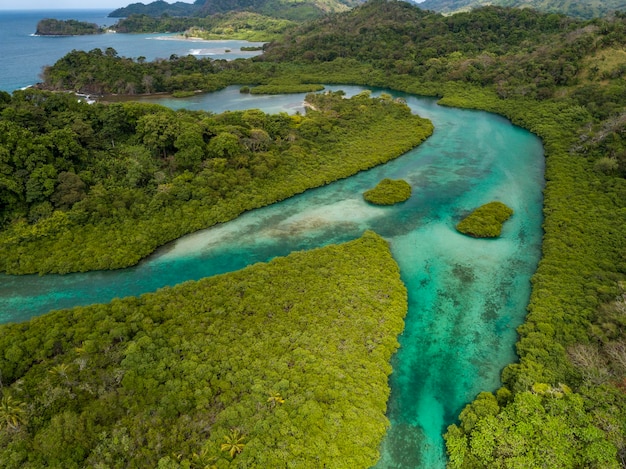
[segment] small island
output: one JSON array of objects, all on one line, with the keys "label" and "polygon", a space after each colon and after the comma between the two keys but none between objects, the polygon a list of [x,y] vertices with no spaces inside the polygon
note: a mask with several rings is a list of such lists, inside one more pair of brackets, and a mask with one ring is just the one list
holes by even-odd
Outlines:
[{"label": "small island", "polygon": [[477,208],[469,215],[456,225],[456,229],[463,234],[477,238],[494,238],[500,236],[503,223],[513,214],[513,210],[501,202],[493,201]]},{"label": "small island", "polygon": [[367,202],[378,205],[393,205],[405,201],[410,198],[412,190],[410,184],[404,180],[394,180],[386,178],[378,183],[376,187],[364,192],[363,197]]},{"label": "small island", "polygon": [[60,20],[49,18],[40,20],[38,23],[35,34],[39,36],[67,36],[88,35],[101,34],[105,31],[94,23],[83,22],[75,20]]}]

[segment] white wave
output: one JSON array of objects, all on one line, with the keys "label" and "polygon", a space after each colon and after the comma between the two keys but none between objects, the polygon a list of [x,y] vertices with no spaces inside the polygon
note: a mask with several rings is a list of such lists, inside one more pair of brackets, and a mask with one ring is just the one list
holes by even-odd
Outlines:
[{"label": "white wave", "polygon": [[190,55],[199,56],[210,56],[215,55],[220,52],[216,52],[212,49],[190,49],[189,52]]}]

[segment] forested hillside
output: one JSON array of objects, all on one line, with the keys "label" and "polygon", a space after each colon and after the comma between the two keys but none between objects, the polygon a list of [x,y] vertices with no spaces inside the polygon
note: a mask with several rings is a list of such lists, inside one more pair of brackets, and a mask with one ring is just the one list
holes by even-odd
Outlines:
[{"label": "forested hillside", "polygon": [[[625,63],[626,15],[620,13],[608,18],[583,21],[556,14],[543,14],[527,9],[489,7],[447,17],[422,10],[407,3],[376,0],[345,13],[328,16],[298,27],[268,46],[264,56],[236,65],[237,71],[222,69],[214,75],[226,83],[351,83],[385,87],[413,93],[439,96],[441,104],[483,109],[498,113],[537,134],[543,141],[546,154],[546,185],[544,195],[544,234],[542,258],[532,281],[533,285],[526,323],[519,328],[518,361],[503,369],[501,390],[482,394],[462,412],[459,423],[450,427],[446,435],[451,467],[496,467],[607,468],[626,467],[626,240],[626,69]],[[76,89],[90,86],[113,87],[116,82],[106,76],[107,57],[94,57],[84,62],[60,62],[46,72],[46,86]],[[134,84],[160,65],[131,64],[126,67]],[[178,79],[182,88],[193,89],[192,73],[181,71]],[[114,72],[126,62],[115,57],[108,66]]]},{"label": "forested hillside", "polygon": [[597,17],[605,17],[617,11],[626,11],[626,3],[622,0],[426,0],[418,5],[422,8],[446,14],[459,12],[490,5],[508,7],[525,8],[529,8],[546,13],[558,13],[581,19],[589,19]]},{"label": "forested hillside", "polygon": [[3,384],[0,411],[0,465],[3,469],[78,468],[271,468],[288,467],[308,469],[328,467],[349,469],[370,467],[378,458],[377,447],[389,422],[385,417],[390,357],[397,347],[406,308],[406,292],[384,239],[367,232],[361,239],[341,245],[295,254],[236,272],[170,288],[136,298],[52,313],[23,324],[0,326],[0,370]]},{"label": "forested hillside", "polygon": [[125,7],[116,9],[107,16],[112,17],[128,17],[132,15],[145,15],[157,17],[162,16],[190,16],[194,15],[204,3],[204,0],[197,0],[192,4],[185,2],[178,1],[171,4],[163,0],[158,0],[145,4],[140,2],[132,3]]},{"label": "forested hillside", "polygon": [[127,18],[120,19],[112,28],[119,33],[131,33],[178,32],[183,33],[185,37],[198,37],[206,39],[238,39],[252,41],[270,41],[276,39],[289,27],[294,24],[291,20],[267,16],[256,13],[244,11],[239,12],[235,11],[227,13],[208,16],[204,18],[188,17],[154,17],[146,15],[132,15]]},{"label": "forested hillside", "polygon": [[[574,85],[581,81],[581,73],[586,67],[583,58],[603,49],[620,48],[623,35],[623,19],[583,23],[563,16],[542,14],[534,11],[491,7],[446,17],[424,11],[403,2],[383,2],[377,1],[343,14],[322,19],[289,31],[282,40],[269,44],[263,57],[269,61],[310,63],[329,62],[339,58],[351,59],[371,64],[389,74],[432,82],[449,81],[494,86],[503,97],[511,95],[544,98],[551,97],[558,87]],[[617,78],[625,72],[618,62],[610,72]]]},{"label": "forested hillside", "polygon": [[259,13],[272,17],[299,20],[304,20],[316,18],[328,13],[345,11],[354,6],[360,4],[362,0],[228,0],[197,0],[192,4],[181,2],[170,4],[161,0],[147,4],[134,3],[109,13],[109,17],[123,18],[135,15],[145,15],[156,18],[164,16],[179,17],[206,17],[210,15],[221,14],[236,11],[247,11]]}]

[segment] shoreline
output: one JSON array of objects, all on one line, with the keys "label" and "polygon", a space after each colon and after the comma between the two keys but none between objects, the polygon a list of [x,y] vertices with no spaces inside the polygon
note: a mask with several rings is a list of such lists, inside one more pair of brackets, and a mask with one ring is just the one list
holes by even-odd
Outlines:
[{"label": "shoreline", "polygon": [[234,41],[239,41],[254,44],[258,44],[262,45],[267,43],[262,41],[251,41],[244,39],[237,38],[227,39],[206,39],[194,36],[186,36],[183,34],[173,34],[169,36],[157,36],[150,39],[156,40],[175,41],[183,41],[197,43],[226,43]]}]

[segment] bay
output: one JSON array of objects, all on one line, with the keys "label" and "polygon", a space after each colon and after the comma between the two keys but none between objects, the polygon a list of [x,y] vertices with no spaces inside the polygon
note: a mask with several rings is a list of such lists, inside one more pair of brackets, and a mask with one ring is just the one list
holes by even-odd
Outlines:
[{"label": "bay", "polygon": [[112,26],[118,19],[107,17],[111,10],[30,10],[26,11],[0,10],[0,55],[2,59],[0,70],[0,90],[10,92],[29,86],[41,81],[40,76],[44,66],[51,65],[73,49],[88,51],[96,48],[105,49],[112,46],[120,56],[135,58],[143,56],[148,60],[159,58],[169,58],[172,54],[183,56],[190,54],[200,57],[229,60],[256,56],[259,51],[240,51],[241,46],[258,46],[262,43],[235,40],[221,41],[208,41],[177,39],[176,34],[120,34],[110,33],[86,36],[69,36],[59,37],[34,35],[38,21],[45,18],[53,18],[61,20],[72,19],[98,24],[100,26]]},{"label": "bay", "polygon": [[[436,131],[425,143],[392,162],[264,208],[249,212],[235,220],[185,237],[166,246],[135,267],[118,271],[56,276],[0,277],[0,322],[21,321],[55,308],[108,301],[112,298],[138,294],[191,279],[222,273],[294,251],[354,239],[370,228],[388,240],[408,290],[409,307],[398,353],[394,356],[388,415],[392,425],[382,444],[379,468],[445,468],[445,451],[442,436],[447,426],[454,422],[463,406],[482,391],[498,389],[500,369],[515,359],[516,328],[523,320],[530,292],[530,278],[540,257],[544,155],[539,139],[501,117],[482,112],[441,107],[432,99],[393,93],[406,99],[413,111],[432,120]],[[176,107],[198,107],[213,111],[254,107],[298,113],[305,95],[258,97],[239,94],[237,86],[219,92],[174,102]],[[474,208],[492,200],[501,200],[516,211],[497,240],[481,240],[462,236],[454,228],[457,221]],[[383,178],[406,179],[413,186],[413,196],[406,202],[390,207],[375,207],[363,202],[362,193]],[[364,88],[342,86],[349,96]]]}]

